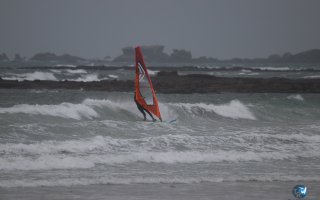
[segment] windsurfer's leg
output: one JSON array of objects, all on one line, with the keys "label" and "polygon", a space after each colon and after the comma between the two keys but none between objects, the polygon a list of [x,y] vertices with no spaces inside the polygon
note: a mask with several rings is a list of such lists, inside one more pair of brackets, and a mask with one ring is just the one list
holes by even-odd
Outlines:
[{"label": "windsurfer's leg", "polygon": [[143,110],[141,111],[144,117],[144,121],[146,121],[146,115],[144,111]]},{"label": "windsurfer's leg", "polygon": [[146,115],[142,106],[138,104],[137,103],[137,107],[139,111],[143,114],[144,120],[145,122],[146,119]]},{"label": "windsurfer's leg", "polygon": [[151,117],[153,121],[157,121],[156,120],[148,110],[145,110],[150,116]]}]

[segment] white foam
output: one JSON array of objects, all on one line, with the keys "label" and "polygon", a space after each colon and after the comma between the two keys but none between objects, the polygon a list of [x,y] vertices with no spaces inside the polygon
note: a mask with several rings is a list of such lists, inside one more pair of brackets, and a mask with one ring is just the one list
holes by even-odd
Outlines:
[{"label": "white foam", "polygon": [[[92,105],[99,107],[107,107],[114,110],[124,110],[133,114],[137,116],[141,116],[141,114],[138,110],[135,103],[133,101],[115,100],[117,101],[105,100],[87,99],[83,102],[85,105],[94,106]],[[162,119],[164,120],[168,120],[176,119],[177,117],[176,113],[165,104],[163,103],[159,103],[160,111],[162,115]],[[148,118],[149,118],[148,114],[147,117]]]},{"label": "white foam", "polygon": [[151,76],[155,76],[159,71],[155,70],[148,70],[148,74]]},{"label": "white foam", "polygon": [[0,108],[0,113],[6,113],[13,114],[20,113],[38,115],[45,115],[59,117],[75,119],[87,118],[90,119],[95,118],[100,116],[94,109],[96,107],[107,107],[110,109],[114,110],[118,109],[125,110],[129,112],[138,116],[139,112],[136,106],[133,102],[123,101],[119,101],[115,102],[110,100],[104,99],[99,100],[97,99],[85,99],[83,102],[78,104],[68,103],[65,102],[60,104],[54,105],[39,105],[21,104],[15,105],[11,107],[5,108]]},{"label": "white foam", "polygon": [[1,144],[0,147],[0,151],[5,152],[6,155],[12,155],[10,154],[21,155],[26,155],[24,154],[30,155],[37,156],[41,154],[58,154],[62,152],[75,153],[89,153],[96,150],[101,150],[101,147],[104,147],[104,151],[107,151],[108,147],[108,144],[112,139],[108,137],[104,138],[100,136],[96,136],[96,137],[84,140],[78,140],[56,141],[46,141],[29,144],[18,143],[18,144],[13,143]]},{"label": "white foam", "polygon": [[92,108],[91,107],[84,104],[60,103],[62,104],[54,105],[37,105],[23,104],[15,105],[11,107],[7,108],[0,108],[0,113],[8,113],[13,114],[20,113],[36,115],[45,115],[59,117],[75,119],[80,119],[83,117],[91,119],[99,116],[97,112]]},{"label": "white foam", "polygon": [[70,67],[74,68],[78,66],[70,64],[57,64],[54,66],[59,67]]},{"label": "white foam", "polygon": [[299,94],[294,94],[296,95],[291,95],[287,97],[287,99],[291,99],[300,101],[304,101],[304,98]]},{"label": "white foam", "polygon": [[114,79],[118,79],[120,77],[117,75],[113,75],[112,74],[108,75],[109,77]]},{"label": "white foam", "polygon": [[106,80],[109,78],[98,78],[98,75],[96,74],[87,74],[89,75],[84,75],[76,79],[65,79],[69,81],[82,82],[88,82],[97,81]]},{"label": "white foam", "polygon": [[[128,164],[136,162],[173,164],[180,163],[205,163],[220,162],[224,161],[229,162],[254,161],[294,159],[301,158],[319,158],[319,148],[317,144],[320,140],[320,136],[299,134],[285,135],[253,133],[242,133],[240,132],[238,136],[230,135],[223,136],[224,140],[233,145],[235,141],[237,146],[243,144],[242,148],[248,149],[248,143],[253,140],[257,142],[248,150],[218,150],[212,149],[212,144],[223,145],[220,138],[216,136],[191,136],[186,134],[153,136],[140,138],[126,139],[115,138],[107,136],[98,136],[76,140],[58,141],[45,141],[29,144],[24,144],[8,143],[0,145],[0,170],[40,170],[61,169],[84,168],[90,168],[94,167],[98,164],[112,165],[117,164]],[[279,140],[285,140],[287,145],[279,145]],[[302,144],[293,146],[291,142]],[[260,148],[259,144],[264,144],[265,148]],[[264,141],[273,141],[271,145]],[[304,150],[307,146],[310,150]],[[180,151],[181,148],[187,151]],[[237,141],[233,140],[237,137]]]},{"label": "white foam", "polygon": [[252,67],[254,68],[267,71],[286,71],[291,69],[288,67]]},{"label": "white foam", "polygon": [[185,163],[189,164],[194,163],[207,163],[227,161],[228,162],[253,161],[273,160],[281,160],[285,159],[296,158],[296,155],[291,153],[277,152],[266,152],[236,151],[232,150],[228,151],[218,150],[216,151],[208,152],[192,151],[178,152],[180,151],[157,152],[146,152],[146,151],[115,154],[116,153],[109,154],[105,153],[101,154],[89,154],[85,155],[69,154],[62,155],[60,154],[43,154],[37,157],[23,156],[1,157],[0,160],[0,170],[41,170],[64,169],[92,168],[99,164],[111,165],[120,164],[126,164],[138,162],[153,163],[175,164],[180,163]]},{"label": "white foam", "polygon": [[305,76],[302,78],[309,79],[315,79],[320,78],[320,75],[311,75],[309,76]]},{"label": "white foam", "polygon": [[136,105],[131,101],[132,102],[126,101],[120,101],[122,100],[114,101],[104,99],[100,100],[96,99],[87,99],[83,101],[84,104],[90,106],[103,107],[107,107],[114,110],[119,110],[117,109],[125,110],[134,114],[139,114],[139,112],[136,108]]},{"label": "white foam", "polygon": [[65,71],[69,72],[67,73],[78,74],[85,74],[88,72],[82,69],[69,69]]},{"label": "white foam", "polygon": [[167,105],[169,104],[163,103],[159,103],[159,107],[161,115],[162,115],[162,119],[165,121],[166,120],[171,120],[176,119],[178,118],[178,114],[172,109]]},{"label": "white foam", "polygon": [[130,153],[122,155],[118,155],[100,156],[99,157],[91,156],[88,159],[96,163],[107,164],[121,164],[135,162],[160,163],[170,164],[183,163],[198,163],[203,162],[207,163],[216,162],[227,161],[231,162],[248,161],[261,161],[267,159],[271,159],[280,160],[295,157],[295,155],[275,152],[263,152],[259,153],[255,152],[240,152],[231,150],[227,151],[217,150],[219,151],[207,152],[190,151],[182,152],[175,151],[163,152],[144,152]]},{"label": "white foam", "polygon": [[26,80],[30,81],[39,80],[45,80],[58,81],[58,79],[52,74],[54,73],[47,72],[43,72],[35,71],[37,72],[21,74],[16,74],[10,77],[3,77],[4,80],[15,80],[22,81]]},{"label": "white foam", "polygon": [[[59,154],[62,152],[87,154],[98,153],[117,153],[120,147],[124,151],[130,152],[133,151],[144,151],[142,150],[152,151],[156,148],[157,149],[163,147],[163,150],[175,150],[175,146],[180,145],[190,149],[193,148],[207,145],[207,143],[211,144],[216,138],[212,138],[200,136],[190,136],[185,134],[181,135],[173,135],[169,134],[169,135],[158,136],[154,137],[146,137],[138,139],[120,139],[109,137],[97,136],[80,140],[54,141],[45,141],[37,143],[27,144],[18,143],[20,144],[13,143],[1,144],[0,151],[5,155],[32,155],[37,156],[43,154]],[[111,124],[114,126],[115,124],[124,125],[126,123],[117,121],[112,121],[112,123],[107,123],[105,124],[109,126]]]},{"label": "white foam", "polygon": [[256,140],[269,141],[274,141],[274,139],[281,140],[292,141],[302,143],[308,143],[303,146],[305,146],[309,145],[313,147],[313,149],[318,150],[318,146],[313,144],[315,143],[319,143],[320,141],[320,135],[306,135],[301,133],[293,134],[271,134],[261,133],[261,131],[257,130],[257,132],[245,133],[241,133],[241,136],[244,138],[255,138]]},{"label": "white foam", "polygon": [[0,169],[3,170],[39,170],[60,169],[66,169],[79,168],[77,169],[89,168],[94,167],[94,163],[80,157],[70,157],[46,155],[43,155],[35,159],[27,157],[22,157],[22,156],[11,158],[0,158]]},{"label": "white foam", "polygon": [[178,103],[172,104],[170,105],[175,105],[186,109],[190,112],[193,113],[193,109],[202,109],[206,111],[207,112],[213,112],[221,116],[236,119],[242,118],[245,119],[257,120],[256,119],[254,115],[247,106],[242,103],[238,100],[233,100],[229,103],[220,105],[209,104],[203,103],[193,103],[195,104],[187,103]]}]

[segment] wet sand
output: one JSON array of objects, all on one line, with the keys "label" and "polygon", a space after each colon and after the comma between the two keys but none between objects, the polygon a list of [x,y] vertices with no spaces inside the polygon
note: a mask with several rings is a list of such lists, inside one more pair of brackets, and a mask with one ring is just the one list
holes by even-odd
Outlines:
[{"label": "wet sand", "polygon": [[131,199],[148,200],[152,199],[157,200],[208,200],[214,199],[223,200],[255,200],[260,199],[273,200],[277,199],[288,200],[293,200],[295,199],[292,194],[292,188],[298,184],[303,184],[307,186],[308,190],[308,195],[304,200],[315,200],[320,198],[320,182],[258,182],[252,181],[254,182],[231,182],[209,183],[179,184],[139,184],[117,185],[91,185],[87,186],[55,187],[29,187],[19,188],[0,188],[0,199],[9,200],[16,200],[20,199],[29,200],[65,200],[69,199],[88,200],[109,199],[114,200],[126,200]]}]

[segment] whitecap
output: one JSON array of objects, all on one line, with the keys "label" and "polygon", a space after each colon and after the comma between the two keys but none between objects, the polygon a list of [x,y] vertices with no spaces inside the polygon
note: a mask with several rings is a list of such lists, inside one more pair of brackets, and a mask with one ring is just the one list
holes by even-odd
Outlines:
[{"label": "whitecap", "polygon": [[151,76],[155,76],[159,71],[155,70],[148,70],[148,74]]},{"label": "whitecap", "polygon": [[316,79],[320,78],[320,75],[311,75],[309,76],[305,76],[302,78],[309,79]]},{"label": "whitecap", "polygon": [[84,75],[78,78],[74,79],[64,79],[68,81],[83,82],[90,82],[97,81],[106,80],[109,78],[98,78],[98,75],[96,74],[87,74],[89,75]]},{"label": "whitecap", "polygon": [[120,77],[117,75],[113,75],[112,74],[108,75],[109,77],[114,79],[118,79]]},{"label": "whitecap", "polygon": [[304,101],[304,98],[299,94],[294,94],[296,95],[291,95],[286,98],[289,99],[300,101]]},{"label": "whitecap", "polygon": [[77,74],[85,74],[88,72],[86,70],[80,69],[70,69],[66,70],[68,73]]},{"label": "whitecap", "polygon": [[58,81],[58,79],[52,74],[54,73],[47,72],[43,72],[35,71],[37,72],[21,74],[16,74],[12,76],[8,77],[4,77],[1,79],[8,80],[15,80],[22,81],[26,80],[30,81],[39,80],[45,80]]},{"label": "whitecap", "polygon": [[62,104],[54,105],[39,105],[21,104],[15,105],[11,107],[5,108],[0,108],[0,113],[6,113],[13,114],[20,113],[38,115],[43,115],[59,117],[66,118],[76,119],[78,120],[82,118],[83,117],[91,119],[94,117],[98,117],[99,116],[97,112],[92,108],[89,106],[83,104],[61,103]]},{"label": "whitecap", "polygon": [[193,109],[202,109],[207,112],[213,112],[221,116],[236,119],[241,119],[239,118],[247,119],[256,120],[256,118],[253,113],[252,113],[248,107],[238,100],[232,100],[230,103],[218,105],[213,104],[199,103],[193,103],[195,104],[189,103],[180,103],[170,104],[173,105],[178,106],[187,109],[187,111],[193,113]]}]

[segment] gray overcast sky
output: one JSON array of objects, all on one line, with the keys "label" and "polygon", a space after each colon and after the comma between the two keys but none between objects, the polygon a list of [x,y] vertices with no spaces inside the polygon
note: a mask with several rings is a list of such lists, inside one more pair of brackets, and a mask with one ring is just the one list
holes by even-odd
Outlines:
[{"label": "gray overcast sky", "polygon": [[190,50],[194,57],[203,56],[212,56],[218,58],[249,57],[266,57],[273,53],[281,54],[288,51],[294,53],[313,48],[320,48],[320,0],[315,0],[0,0],[0,53],[5,52],[11,57],[15,52],[29,57],[37,53],[47,51],[59,54],[68,53],[88,58],[103,57],[107,55],[114,57],[121,54],[121,48],[125,46],[160,44],[165,45],[165,50],[168,54],[174,48]]}]

